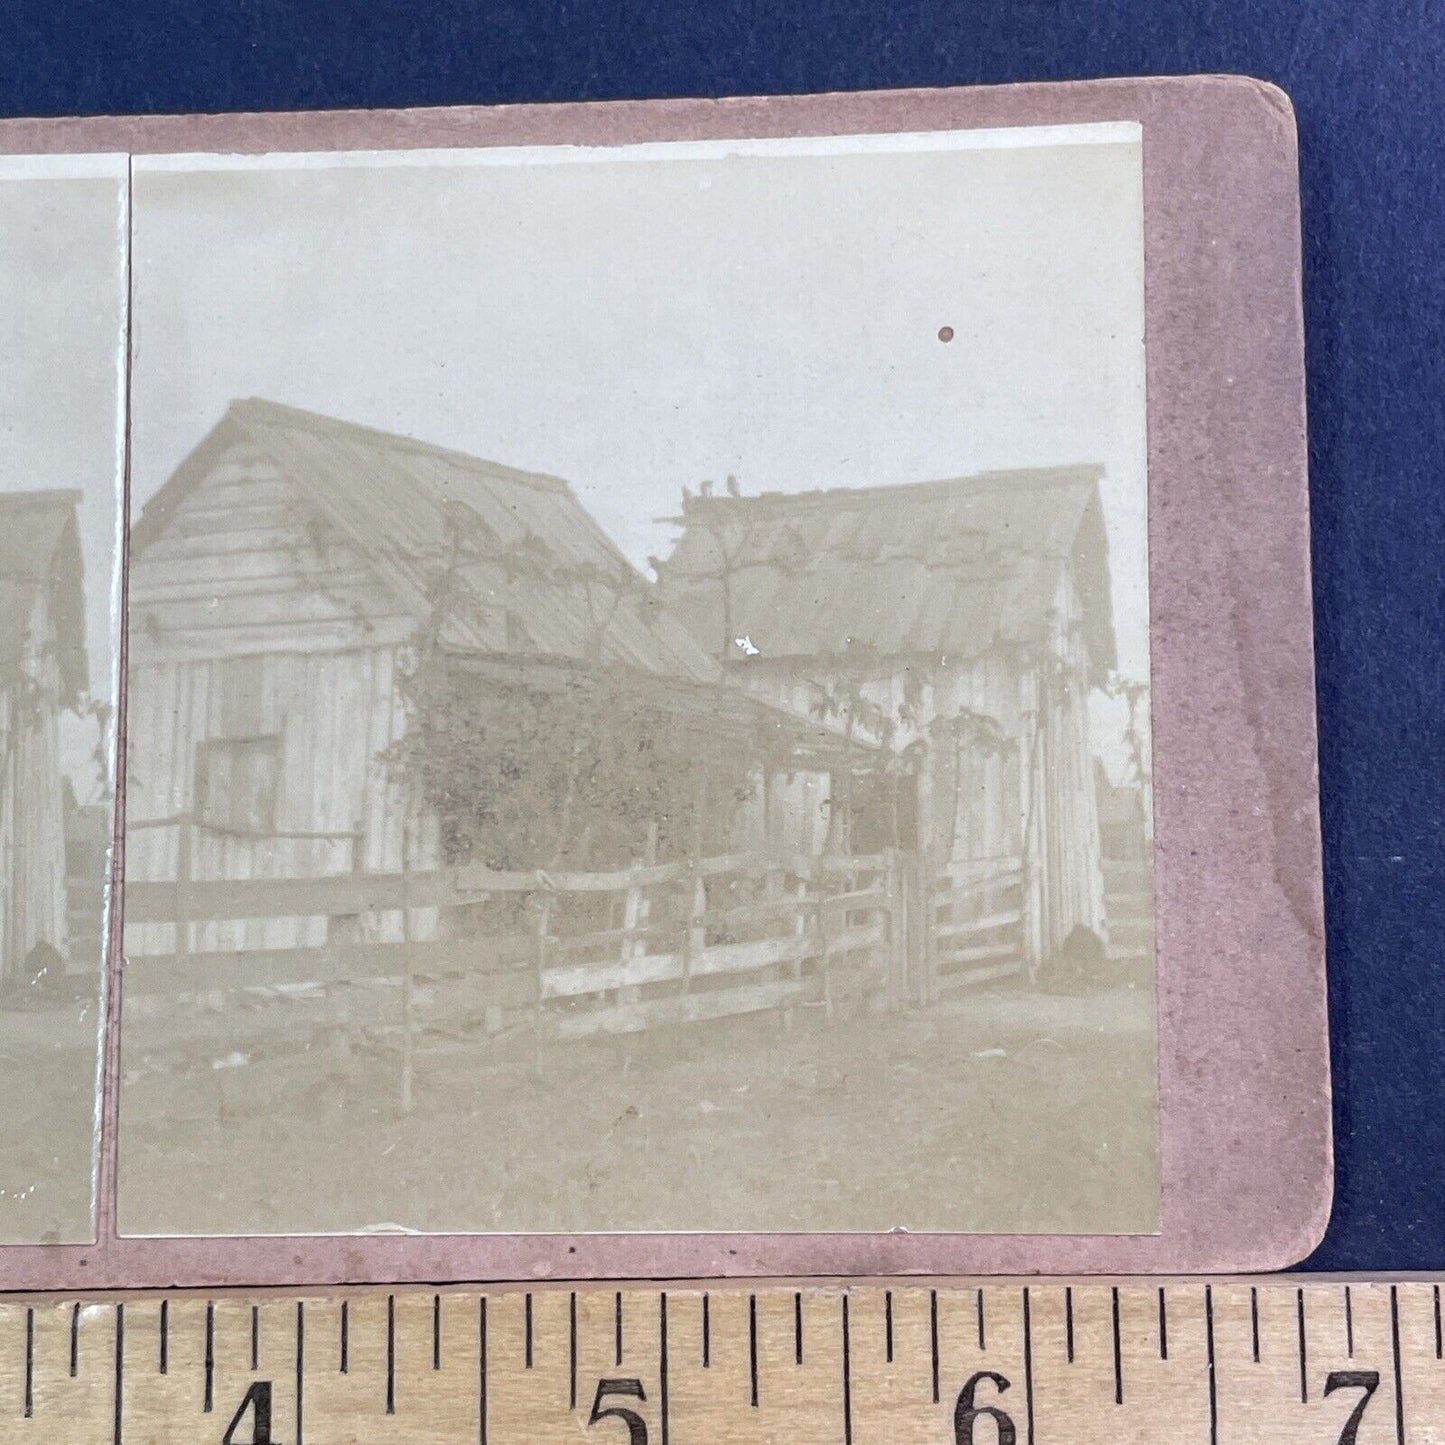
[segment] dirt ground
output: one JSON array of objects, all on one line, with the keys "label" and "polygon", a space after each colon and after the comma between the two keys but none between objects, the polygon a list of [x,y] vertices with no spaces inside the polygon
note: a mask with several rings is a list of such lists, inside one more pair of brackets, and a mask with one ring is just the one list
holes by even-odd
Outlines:
[{"label": "dirt ground", "polygon": [[96,1070],[98,1049],[97,1008],[94,1000],[78,1000],[40,1010],[0,1011],[0,1087],[4,1094],[0,1112],[0,1243],[84,1242],[93,1238],[91,1207]]},{"label": "dirt ground", "polygon": [[225,1037],[170,1019],[127,1022],[122,1099],[120,1222],[125,1233],[337,1232],[392,1226],[429,1231],[744,1230],[887,1230],[1146,1232],[1156,1228],[1159,1194],[1153,997],[1147,989],[1118,988],[1068,997],[1011,989],[967,994],[929,1012],[825,1020],[805,1010],[786,1031],[772,1015],[614,1039],[549,1045],[539,1071],[530,1041],[424,1039],[416,1051],[412,1112],[399,1108],[400,1051],[392,1038],[353,1048],[348,1059],[319,1038],[308,1049],[282,1036],[277,1007],[225,1020]]}]

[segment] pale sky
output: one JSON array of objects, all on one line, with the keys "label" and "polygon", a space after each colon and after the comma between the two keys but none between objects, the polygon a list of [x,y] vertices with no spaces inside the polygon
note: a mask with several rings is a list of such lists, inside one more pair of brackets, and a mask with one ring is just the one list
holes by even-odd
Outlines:
[{"label": "pale sky", "polygon": [[136,158],[133,488],[139,506],[238,397],[262,396],[563,477],[633,561],[668,553],[681,487],[734,472],[745,492],[927,480],[996,467],[1102,462],[1122,670],[1147,676],[1141,156],[1136,127],[1080,127],[975,138],[913,137],[877,153],[840,153],[837,142],[734,143],[732,155],[675,146],[628,152],[530,151],[373,158]]},{"label": "pale sky", "polygon": [[[79,513],[84,559],[91,694],[114,701],[118,626],[116,610],[116,522],[121,489],[120,438],[124,345],[125,157],[0,158],[0,491],[76,489],[83,493]],[[98,738],[94,729],[67,715],[62,721],[64,760],[82,803],[93,798],[102,782],[90,761]]]},{"label": "pale sky", "polygon": [[[734,473],[745,492],[927,480],[996,467],[1102,462],[1122,671],[1148,676],[1141,153],[1135,127],[1077,127],[852,143],[808,141],[376,156],[136,158],[134,204],[133,500],[138,509],[238,396],[263,396],[563,477],[636,564],[669,551],[681,488]],[[0,489],[81,488],[92,690],[112,692],[116,633],[114,557],[125,302],[125,157],[0,160]],[[66,759],[82,797],[93,793],[92,731],[67,723]]]}]

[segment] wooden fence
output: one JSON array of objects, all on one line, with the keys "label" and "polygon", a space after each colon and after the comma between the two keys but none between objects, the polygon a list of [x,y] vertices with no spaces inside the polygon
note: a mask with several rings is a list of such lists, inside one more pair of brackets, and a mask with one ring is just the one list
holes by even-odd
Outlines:
[{"label": "wooden fence", "polygon": [[955,863],[945,868],[935,880],[927,902],[928,919],[926,925],[928,960],[925,973],[930,1001],[965,987],[1022,974],[1027,967],[1024,937],[1023,865],[1017,855]]},{"label": "wooden fence", "polygon": [[[1016,857],[956,865],[928,884],[915,857],[893,850],[870,856],[769,858],[742,854],[600,872],[504,872],[465,865],[381,874],[359,869],[360,845],[351,847],[351,870],[310,877],[224,879],[187,877],[193,850],[183,835],[176,879],[127,881],[123,896],[128,944],[124,988],[139,1012],[168,1012],[177,1001],[249,994],[253,1003],[288,999],[299,1030],[331,1023],[344,1035],[364,1019],[401,1037],[403,1101],[409,1103],[415,1041],[424,1033],[571,1039],[771,1011],[788,1021],[797,1009],[893,1009],[927,1004],[964,987],[1023,971],[1021,868]],[[286,946],[230,947],[250,920],[249,938],[282,934]],[[158,825],[193,830],[188,819]]]},{"label": "wooden fence", "polygon": [[[124,892],[125,925],[173,925],[175,948],[164,953],[128,953],[127,994],[180,996],[239,990],[287,992],[306,987],[390,982],[409,993],[420,981],[434,987],[442,1013],[476,1014],[493,1034],[523,1023],[560,1038],[633,1031],[660,1024],[811,1005],[830,1012],[843,998],[906,1002],[902,877],[899,855],[770,860],[738,855],[597,873],[500,872],[467,866],[390,874],[352,872],[312,878],[128,881]],[[324,944],[222,951],[201,946],[217,921],[325,919]]]}]

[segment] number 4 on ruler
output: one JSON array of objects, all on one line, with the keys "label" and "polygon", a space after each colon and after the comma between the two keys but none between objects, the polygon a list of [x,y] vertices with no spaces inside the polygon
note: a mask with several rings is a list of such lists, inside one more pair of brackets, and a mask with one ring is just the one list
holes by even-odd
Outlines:
[{"label": "number 4 on ruler", "polygon": [[[273,1441],[271,1429],[272,1405],[272,1383],[268,1380],[258,1380],[251,1384],[232,1418],[220,1445],[280,1445]],[[248,1439],[237,1433],[248,1414],[251,1433]]]}]

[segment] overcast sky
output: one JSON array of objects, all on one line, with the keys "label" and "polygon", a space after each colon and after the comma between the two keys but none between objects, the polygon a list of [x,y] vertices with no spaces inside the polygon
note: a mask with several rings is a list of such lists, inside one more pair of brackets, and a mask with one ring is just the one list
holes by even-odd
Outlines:
[{"label": "overcast sky", "polygon": [[[125,158],[0,159],[0,491],[79,489],[83,494],[79,512],[84,554],[91,692],[113,701],[117,624],[114,612],[116,521],[120,492],[119,430],[124,354]],[[82,802],[94,796],[99,780],[90,761],[97,739],[94,728],[68,716],[62,725],[65,761]]]},{"label": "overcast sky", "polygon": [[517,152],[422,158],[317,157],[260,163],[229,158],[136,159],[133,489],[138,504],[155,490],[237,396],[263,396],[563,477],[632,559],[667,554],[681,487],[734,472],[745,492],[926,480],[995,467],[1084,462],[1104,463],[1122,668],[1147,676],[1141,151],[1134,128],[1079,128],[969,140],[921,136],[861,155],[805,141],[700,153],[683,145],[631,153]]},{"label": "overcast sky", "polygon": [[[1147,677],[1141,148],[1133,128],[1084,127],[978,136],[892,138],[873,151],[820,141],[379,157],[137,159],[134,204],[133,500],[141,505],[238,396],[264,396],[566,478],[636,564],[669,551],[681,487],[734,472],[746,492],[928,480],[994,467],[1102,462],[1122,670]],[[124,158],[0,160],[0,488],[81,488],[93,691],[109,693],[114,663],[113,558],[124,323]],[[93,731],[68,723],[65,755],[82,796],[93,792]]]}]

